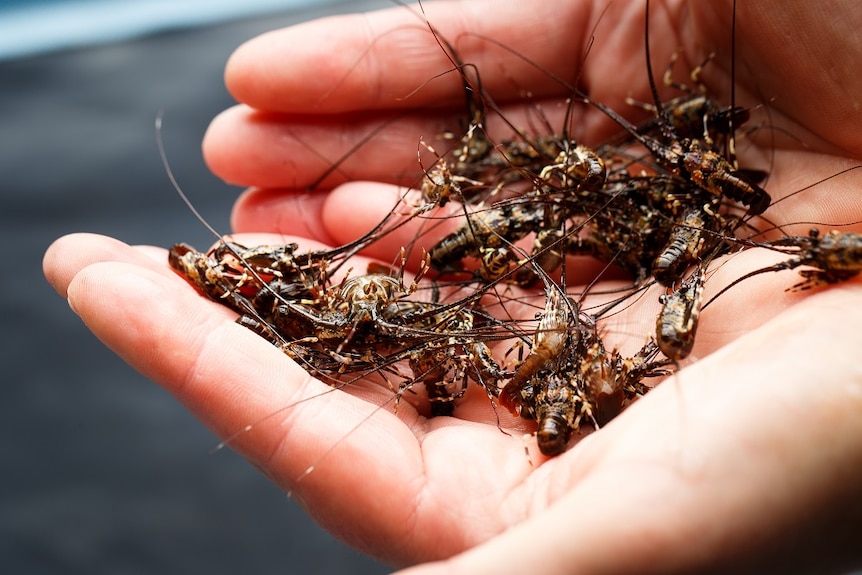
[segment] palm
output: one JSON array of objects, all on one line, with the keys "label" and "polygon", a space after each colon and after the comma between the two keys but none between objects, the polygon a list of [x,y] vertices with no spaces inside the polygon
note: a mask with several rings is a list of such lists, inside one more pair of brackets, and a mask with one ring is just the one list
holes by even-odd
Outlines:
[{"label": "palm", "polygon": [[[562,513],[590,518],[575,544],[566,533],[542,533],[531,552],[562,538],[569,553],[589,562],[591,549],[642,558],[672,548],[678,529],[709,528],[708,519],[734,510],[709,508],[709,500],[729,484],[740,467],[775,478],[762,450],[791,449],[793,439],[779,432],[795,411],[828,402],[828,387],[812,400],[804,383],[806,372],[784,358],[818,354],[831,374],[848,368],[846,355],[817,336],[842,332],[851,348],[856,334],[840,331],[841,313],[857,313],[852,290],[833,290],[802,303],[767,326],[762,325],[801,296],[782,291],[794,281],[781,273],[762,276],[723,295],[705,312],[695,354],[703,358],[575,448],[543,464],[525,453],[522,422],[492,410],[486,395],[476,388],[458,405],[454,418],[423,419],[405,402],[393,414],[390,392],[368,381],[334,394],[269,344],[236,324],[224,309],[201,298],[157,258],[109,240],[73,236],[55,245],[46,258],[46,274],[99,336],[137,368],[174,391],[191,410],[308,507],[325,526],[364,550],[400,564],[445,557],[476,545],[517,524],[536,526]],[[310,196],[292,191],[313,182],[320,173],[316,152],[335,159],[350,148],[350,138],[387,116],[384,107],[441,69],[409,67],[415,74],[387,76],[382,91],[364,92],[364,75],[333,72],[339,83],[309,82],[299,63],[289,71],[273,63],[283,46],[306,45],[313,54],[318,30],[311,28],[297,38],[275,36],[245,48],[231,64],[229,79],[238,97],[269,114],[238,106],[215,121],[204,146],[213,169],[228,181],[258,187],[241,198],[233,217],[238,232],[302,233],[319,242],[345,243],[371,227],[391,206],[391,188],[363,185],[363,211],[345,200],[360,189],[348,186]],[[818,105],[805,107],[819,61],[806,51],[787,74],[775,63],[785,61],[787,47],[768,35],[781,32],[780,22],[762,22],[771,11],[762,4],[738,15],[739,84],[738,103],[757,106],[759,94],[779,94],[773,118],[787,137],[775,148],[766,130],[753,133],[744,156],[774,160],[768,189],[775,200],[791,195],[765,213],[772,223],[820,222],[847,223],[862,220],[862,207],[855,199],[856,171],[793,195],[802,188],[851,165],[862,152],[852,138],[859,128],[831,120],[830,111],[849,109],[838,92],[818,87]],[[642,5],[613,3],[580,78],[594,98],[620,110],[625,96],[649,100],[642,60]],[[410,128],[367,145],[324,185],[343,179],[387,179],[415,160],[418,136],[439,133],[445,117],[413,112],[392,125]],[[559,37],[547,40],[559,52],[529,56],[549,70],[568,70],[567,82],[576,81],[569,54],[581,54],[589,29],[579,19],[587,8],[570,2],[555,8],[554,19],[582,23],[564,35],[572,50]],[[681,13],[680,6],[669,2],[669,19],[653,14],[653,62],[665,61],[679,45],[698,53],[689,27],[678,38],[657,32]],[[714,292],[741,274],[781,258],[753,250],[728,260],[707,285]],[[460,103],[456,83],[434,83],[394,105],[418,110],[430,102]],[[485,87],[503,102],[514,101],[517,90],[492,62],[478,63]],[[624,333],[645,333],[655,298],[648,298],[614,319]],[[586,110],[577,138],[587,142],[608,136],[613,124],[595,110]],[[510,65],[535,81],[535,104],[561,87],[514,57]],[[408,230],[376,245],[367,255],[388,258],[410,237]],[[522,13],[521,36],[509,36],[511,46],[530,46],[531,20]],[[447,35],[456,25],[437,4],[429,18]],[[721,36],[699,41],[721,54],[730,51],[725,27]],[[490,36],[511,30],[487,17],[478,28]],[[375,21],[386,29],[417,22],[403,15]],[[656,548],[636,552],[638,536],[650,528]],[[831,53],[857,62],[860,48],[831,46]],[[708,10],[722,11],[707,3],[691,3],[694,23]],[[255,74],[276,68],[286,74],[263,85]],[[704,81],[722,84],[720,55]],[[824,426],[808,428],[808,441],[829,440]],[[815,463],[792,459],[783,470],[790,475]],[[610,540],[606,533],[626,524],[632,537]],[[345,134],[343,149],[326,139],[335,129]],[[636,80],[620,85],[620,61]],[[506,104],[507,115],[523,114],[524,104]],[[837,427],[859,437],[849,417]],[[809,18],[802,33],[818,34],[818,24]],[[860,79],[842,76],[848,94]],[[751,481],[746,494],[771,487]],[[846,40],[832,35],[821,39],[821,46]],[[356,64],[356,49],[341,65]],[[526,541],[530,531],[511,529]],[[778,401],[783,413],[768,410]],[[680,489],[686,496],[670,502]],[[308,214],[321,221],[308,225]]]}]

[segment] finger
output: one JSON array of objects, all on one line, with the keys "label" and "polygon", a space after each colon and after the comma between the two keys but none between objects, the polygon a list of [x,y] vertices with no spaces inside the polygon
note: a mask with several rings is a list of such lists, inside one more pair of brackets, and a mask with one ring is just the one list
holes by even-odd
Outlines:
[{"label": "finger", "polygon": [[238,105],[222,113],[213,120],[204,139],[203,148],[206,162],[212,171],[227,182],[237,185],[271,188],[326,188],[349,179],[360,179],[396,182],[415,179],[420,169],[417,158],[420,137],[432,141],[449,127],[443,117],[409,114],[370,114],[347,116],[287,116],[262,113]]},{"label": "finger", "polygon": [[845,471],[862,464],[862,382],[854,352],[861,343],[856,327],[862,318],[862,283],[855,281],[814,296],[741,339],[668,380],[599,432],[550,464],[546,490],[535,496],[557,504],[485,544],[442,564],[415,569],[409,573],[521,573],[541,564],[543,573],[595,573],[622,572],[655,573],[796,571],[802,572],[850,570],[857,551],[853,538],[862,523],[859,476]]},{"label": "finger", "polygon": [[[414,186],[428,165],[459,146],[461,136],[465,134],[466,112],[424,110],[420,112],[403,111],[330,115],[293,115],[258,112],[245,106],[236,106],[219,114],[210,124],[203,142],[203,153],[208,166],[218,176],[232,184],[267,188],[326,189],[348,180],[370,180]],[[483,121],[482,132],[494,142],[516,139],[523,126],[534,124],[537,109],[549,132],[558,131],[568,107],[533,98],[525,103],[502,107]],[[428,152],[422,142],[432,146],[435,152]],[[581,128],[573,128],[580,136]]]},{"label": "finger", "polygon": [[263,232],[307,238],[329,246],[341,245],[331,237],[322,222],[322,211],[327,198],[327,194],[289,189],[272,189],[252,188],[245,191],[234,204],[231,216],[231,228],[236,233],[259,233]]},{"label": "finger", "polygon": [[[91,263],[102,261],[122,261],[131,263],[160,272],[165,272],[166,255],[164,249],[145,247],[134,249],[120,241],[102,235],[83,233],[75,233],[59,238],[47,249],[43,259],[43,271],[48,281],[61,296],[66,298],[68,286],[80,270]],[[163,257],[159,262],[159,253]]]},{"label": "finger", "polygon": [[[526,85],[535,95],[561,90],[549,74],[555,74],[572,82],[578,68],[571,65],[573,55],[579,55],[589,28],[589,2],[572,2],[560,4],[482,1],[463,3],[433,2],[423,5],[424,16],[416,5],[367,13],[326,18],[265,34],[244,44],[232,55],[226,70],[227,86],[236,99],[258,109],[295,113],[335,113],[392,108],[456,105],[464,99],[460,75],[451,72],[456,66],[427,27],[426,18],[459,53],[463,62],[474,64],[481,72],[484,87],[499,97],[518,97]],[[493,43],[486,38],[500,40],[506,47]],[[548,22],[566,22],[559,26],[549,26]],[[520,86],[514,85],[510,79],[517,78]]]}]

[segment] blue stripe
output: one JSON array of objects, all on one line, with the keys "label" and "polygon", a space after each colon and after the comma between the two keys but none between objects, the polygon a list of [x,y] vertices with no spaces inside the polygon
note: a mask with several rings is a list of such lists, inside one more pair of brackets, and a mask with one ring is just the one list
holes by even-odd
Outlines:
[{"label": "blue stripe", "polygon": [[235,19],[334,3],[338,0],[75,0],[71,1],[45,0],[0,0],[0,60],[33,55],[43,52],[123,40],[171,28],[197,26]]}]

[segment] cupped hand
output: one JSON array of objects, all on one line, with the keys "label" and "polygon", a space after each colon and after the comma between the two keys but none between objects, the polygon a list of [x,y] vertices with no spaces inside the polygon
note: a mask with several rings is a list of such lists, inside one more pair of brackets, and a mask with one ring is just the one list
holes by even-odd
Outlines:
[{"label": "cupped hand", "polygon": [[[165,252],[86,234],[61,238],[45,256],[46,277],[101,339],[136,368],[170,390],[196,415],[298,500],[330,531],[360,549],[396,565],[446,559],[417,570],[509,573],[753,571],[780,567],[793,571],[847,567],[861,561],[854,537],[862,525],[862,373],[856,358],[862,291],[857,279],[810,294],[784,293],[795,273],[762,275],[727,292],[705,311],[695,354],[704,359],[685,368],[600,430],[552,461],[527,456],[519,434],[501,434],[486,396],[473,392],[451,417],[424,419],[405,404],[393,415],[388,391],[363,383],[333,393],[261,338],[234,323],[232,314],[202,298],[167,267]],[[347,184],[330,191],[338,181],[378,179],[391,184],[416,157],[417,140],[457,126],[451,113],[464,101],[459,80],[451,74],[426,82],[453,67],[422,22],[402,8],[386,12],[321,21],[266,35],[242,47],[228,65],[228,86],[242,104],[216,119],[204,147],[212,169],[230,182],[254,187],[236,204],[235,231],[273,233],[277,236],[237,236],[244,244],[291,240],[293,235],[336,244],[352,240],[390,210],[396,191],[386,185]],[[778,202],[764,214],[774,223],[817,222],[850,223],[862,218],[855,170],[794,193],[854,164],[861,154],[853,98],[860,79],[851,73],[860,53],[855,34],[834,32],[834,24],[858,30],[860,15],[848,4],[843,18],[810,8],[761,3],[740,7],[737,16],[737,104],[758,105],[757,98],[769,100],[776,140],[754,132],[750,154],[761,151],[773,164],[768,190]],[[526,117],[525,107],[547,106],[547,118],[556,118],[549,99],[567,95],[557,77],[619,110],[626,96],[649,101],[643,62],[643,4],[613,2],[605,13],[587,2],[426,4],[427,17],[480,72],[483,86],[508,118]],[[652,62],[665,62],[678,47],[695,65],[712,49],[719,54],[703,73],[707,86],[727,83],[730,11],[726,3],[655,3],[651,12]],[[729,259],[709,282],[713,293],[743,273],[781,258],[753,250]],[[582,106],[577,139],[602,139],[614,124],[595,110]],[[310,193],[305,188],[383,119],[390,122]],[[404,238],[394,236],[365,255],[388,258]],[[823,80],[821,59],[828,54],[837,83]],[[502,414],[501,427],[520,431],[519,423]],[[585,61],[585,47],[594,29],[595,41]],[[519,104],[526,85],[533,96]],[[503,39],[511,51],[486,39]]]}]

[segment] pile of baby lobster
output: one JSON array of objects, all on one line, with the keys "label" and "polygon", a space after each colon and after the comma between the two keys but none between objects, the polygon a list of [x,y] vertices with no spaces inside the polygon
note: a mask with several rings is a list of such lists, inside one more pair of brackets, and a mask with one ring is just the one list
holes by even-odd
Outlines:
[{"label": "pile of baby lobster", "polygon": [[[423,383],[433,415],[452,415],[468,385],[481,385],[492,401],[537,424],[537,444],[547,456],[562,453],[579,425],[602,426],[650,388],[646,380],[668,374],[692,352],[708,266],[718,257],[752,247],[764,247],[787,254],[787,260],[747,275],[806,266],[796,290],[847,279],[862,270],[862,236],[833,231],[756,242],[751,238],[749,221],[768,210],[772,199],[761,186],[766,174],[736,166],[733,132],[749,120],[745,108],[719,106],[700,90],[690,89],[677,99],[648,106],[653,117],[635,126],[602,104],[580,95],[577,100],[596,107],[622,126],[622,136],[590,149],[564,135],[528,136],[519,132],[509,141],[493,142],[484,131],[484,110],[471,99],[469,128],[441,156],[429,146],[436,158],[388,217],[366,235],[347,245],[325,250],[302,252],[296,244],[248,247],[224,240],[206,254],[179,243],[170,252],[170,265],[208,297],[237,311],[241,323],[273,343],[319,378],[334,384],[374,376],[401,395]],[[405,285],[404,265],[371,264],[361,276],[348,269],[350,258],[409,222],[433,225],[443,218],[460,217],[457,229],[427,247],[415,278]],[[655,283],[665,286],[659,300],[654,333],[636,353],[626,356],[604,344],[601,320],[614,308]],[[567,292],[565,266],[573,265],[571,256],[588,256],[626,273],[631,283],[618,299],[588,313],[580,296]],[[503,294],[533,287],[544,292],[544,306],[507,306]],[[417,246],[395,247],[392,261],[404,263]],[[501,343],[521,352],[495,356],[491,348]],[[530,309],[529,317],[517,317],[514,309]]]}]

